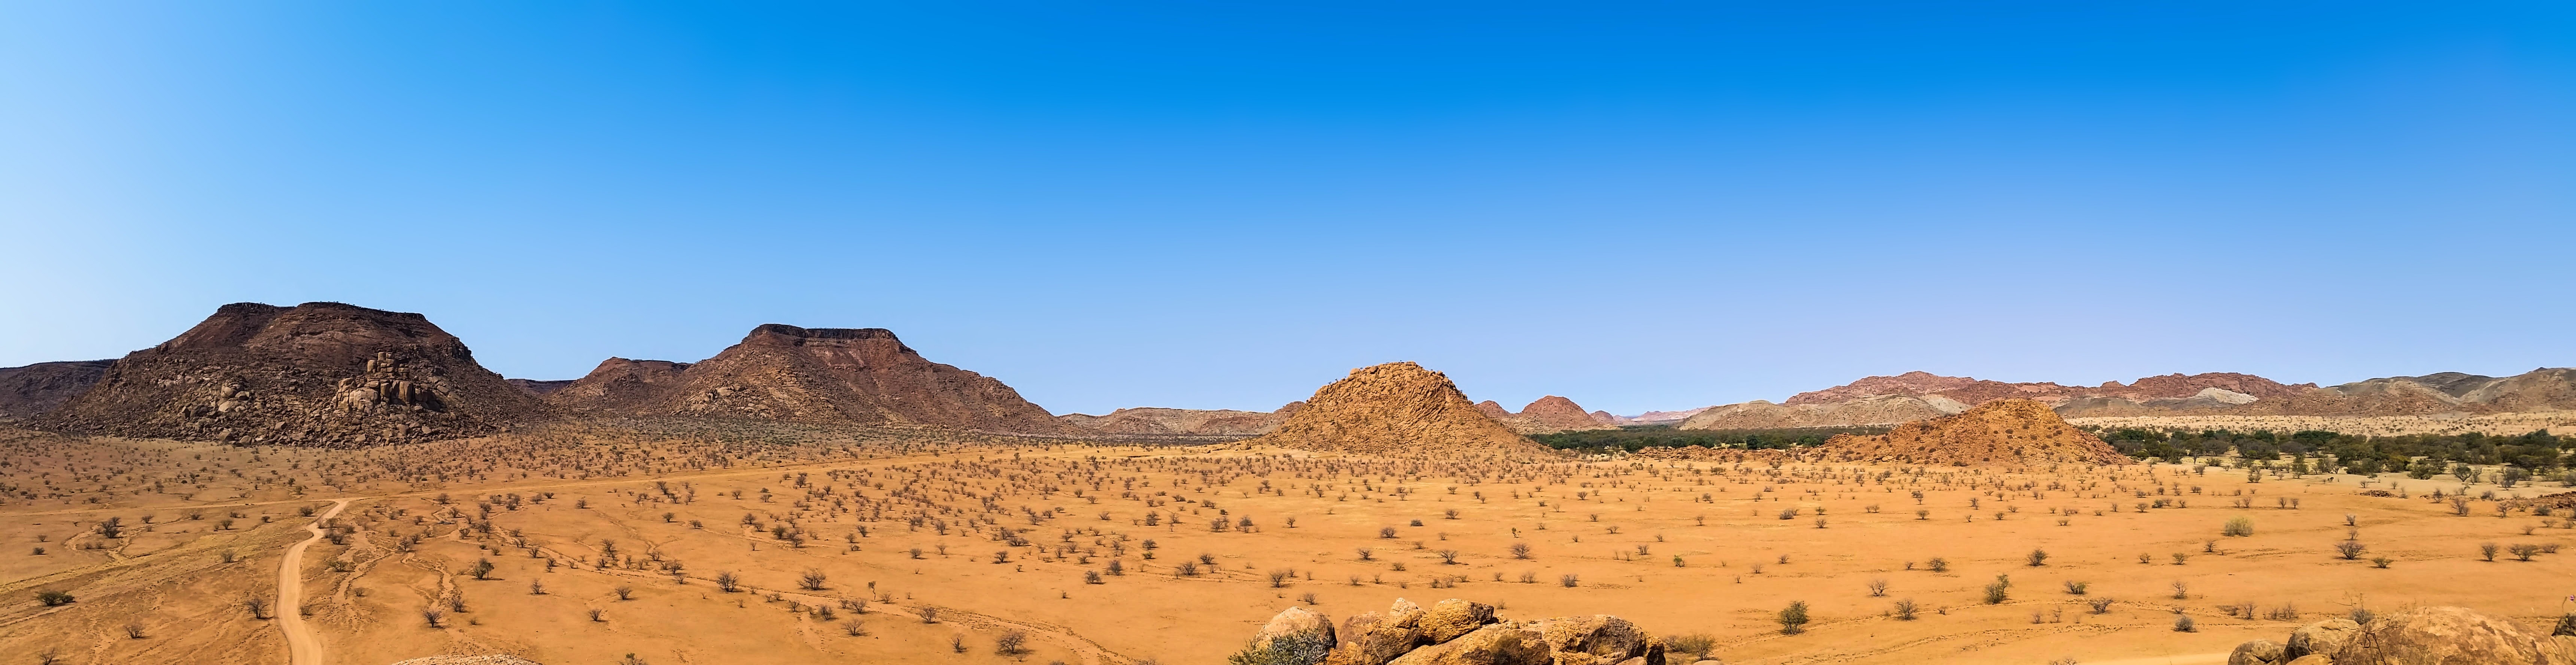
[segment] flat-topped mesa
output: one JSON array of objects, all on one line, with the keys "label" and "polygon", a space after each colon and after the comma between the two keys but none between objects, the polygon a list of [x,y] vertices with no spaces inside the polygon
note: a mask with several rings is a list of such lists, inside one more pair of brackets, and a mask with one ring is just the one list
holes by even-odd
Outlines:
[{"label": "flat-topped mesa", "polygon": [[1546,450],[1479,411],[1444,374],[1426,369],[1412,362],[1397,362],[1355,369],[1345,378],[1322,387],[1273,432],[1246,442],[1314,451],[1439,454],[1509,452],[1537,453]]},{"label": "flat-topped mesa", "polygon": [[610,359],[586,377],[548,397],[548,401],[575,413],[606,415],[724,417],[888,425],[927,425],[1010,433],[1071,434],[1082,431],[1060,421],[998,380],[925,359],[886,329],[809,328],[768,323],[754,328],[741,342],[698,364]]},{"label": "flat-topped mesa", "polygon": [[463,343],[419,314],[383,311],[339,303],[315,302],[287,308],[257,303],[232,303],[172,340],[119,358],[92,388],[38,419],[39,426],[104,435],[342,447],[367,444],[437,440],[490,434],[541,415],[537,398],[479,365]]}]

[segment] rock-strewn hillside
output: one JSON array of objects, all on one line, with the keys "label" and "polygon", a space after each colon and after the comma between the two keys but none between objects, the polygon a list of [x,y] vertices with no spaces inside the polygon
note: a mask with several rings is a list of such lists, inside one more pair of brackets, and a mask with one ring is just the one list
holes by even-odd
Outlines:
[{"label": "rock-strewn hillside", "polygon": [[0,418],[24,418],[47,412],[88,389],[104,376],[114,360],[93,360],[38,363],[20,367],[0,368]]},{"label": "rock-strewn hillside", "polygon": [[463,343],[418,314],[392,312],[321,301],[287,308],[249,302],[223,306],[212,316],[172,340],[119,358],[92,388],[36,420],[42,427],[121,436],[336,446],[447,439],[490,433],[541,415],[536,398],[479,365]]},{"label": "rock-strewn hillside", "polygon": [[1544,449],[1480,412],[1445,375],[1409,362],[1396,362],[1352,370],[1349,376],[1320,388],[1308,402],[1274,431],[1246,443],[1319,451],[1442,454],[1510,451],[1539,452]]},{"label": "rock-strewn hillside", "polygon": [[1949,465],[2049,462],[2124,464],[2129,459],[2093,435],[2067,424],[2044,404],[2030,400],[2000,400],[1977,406],[1959,414],[1902,424],[1882,435],[1837,435],[1824,444],[1819,452],[1833,460]]},{"label": "rock-strewn hillside", "polygon": [[1456,599],[1443,600],[1428,609],[1399,598],[1387,611],[1361,613],[1336,626],[1328,617],[1302,608],[1291,608],[1275,615],[1231,661],[1276,665],[1666,665],[1666,644],[1623,619],[1608,615],[1562,617],[1524,621],[1506,620],[1496,616],[1494,606]]},{"label": "rock-strewn hillside", "polygon": [[1080,434],[997,379],[927,360],[885,329],[811,329],[779,324],[759,325],[739,343],[702,362],[692,364],[611,359],[574,384],[548,396],[550,402],[579,413],[656,416],[728,417],[893,425],[931,425],[1011,433]]}]

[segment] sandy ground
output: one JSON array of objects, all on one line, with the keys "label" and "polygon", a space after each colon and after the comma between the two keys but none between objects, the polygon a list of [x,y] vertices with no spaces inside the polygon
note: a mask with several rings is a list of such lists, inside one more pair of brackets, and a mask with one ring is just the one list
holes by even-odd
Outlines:
[{"label": "sandy ground", "polygon": [[[920,437],[741,443],[553,438],[349,452],[69,438],[1,430],[0,654],[57,653],[63,663],[277,663],[289,655],[275,610],[282,556],[336,499],[350,502],[299,558],[304,611],[330,663],[381,664],[430,655],[511,653],[543,663],[1217,663],[1277,610],[1302,605],[1338,618],[1404,599],[1466,598],[1497,604],[1507,618],[1616,613],[1659,635],[1709,634],[1726,663],[2216,663],[2233,644],[2360,608],[2459,605],[2546,626],[2576,591],[2576,557],[2482,558],[2479,543],[2561,545],[2576,541],[2575,518],[2495,511],[2494,498],[2565,491],[2351,476],[2251,477],[2243,470],[2189,466],[1935,468],[1828,465],[1768,467],[1605,460],[1528,464],[1167,447],[924,443]],[[1792,600],[1813,606],[1807,632],[1783,636],[1772,617]],[[2249,518],[2253,536],[2221,536],[2223,523]],[[2333,550],[2349,536],[2368,548],[2350,561]],[[65,590],[78,601],[47,608],[35,596]],[[999,653],[999,639],[1021,634],[1026,653]],[[1891,616],[1908,599],[1921,608],[1913,621]],[[1985,586],[2007,582],[2001,602],[1986,603]],[[2447,499],[2467,490],[2466,516]]]}]

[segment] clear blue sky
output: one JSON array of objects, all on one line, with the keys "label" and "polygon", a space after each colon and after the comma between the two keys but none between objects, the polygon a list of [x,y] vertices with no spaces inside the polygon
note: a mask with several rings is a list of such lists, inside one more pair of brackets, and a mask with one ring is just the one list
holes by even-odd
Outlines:
[{"label": "clear blue sky", "polygon": [[1001,378],[1056,413],[1136,406],[1272,409],[1359,365],[1411,359],[1448,372],[1474,397],[1517,405],[1547,393],[1622,413],[1768,398],[1903,370],[2086,384],[2179,371],[2239,371],[2323,383],[2450,370],[2497,374],[2576,363],[2576,6],[2565,2],[1743,3],[781,3],[386,2],[8,2],[0,17],[0,365],[115,356],[165,340],[227,302],[332,300],[427,314],[509,377],[574,378],[607,356],[697,361],[762,323],[890,328],[931,358]]}]

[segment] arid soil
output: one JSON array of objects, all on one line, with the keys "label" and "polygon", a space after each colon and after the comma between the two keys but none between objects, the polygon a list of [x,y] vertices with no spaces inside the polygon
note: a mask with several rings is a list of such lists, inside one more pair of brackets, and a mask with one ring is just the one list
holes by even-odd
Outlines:
[{"label": "arid soil", "polygon": [[[2568,491],[2554,482],[2509,490],[2483,484],[2277,473],[2192,465],[1749,463],[1317,452],[1269,446],[1160,447],[1028,441],[918,429],[603,420],[464,440],[343,450],[95,438],[1,429],[0,654],[57,654],[63,663],[276,663],[288,658],[276,606],[281,556],[336,499],[350,502],[299,559],[306,616],[332,662],[378,664],[431,656],[508,654],[541,663],[1033,663],[1219,662],[1279,611],[1300,606],[1336,620],[1409,600],[1476,599],[1517,618],[1617,614],[1656,636],[1707,634],[1726,663],[1873,663],[2220,662],[2234,646],[2363,607],[2385,613],[2419,605],[2455,605],[2545,629],[2564,611],[2576,563],[2554,549],[2576,541],[2575,518],[2498,507],[2502,499]],[[1792,600],[1808,602],[1814,619],[1802,634],[1783,635],[1773,617]],[[996,652],[1009,633],[1023,637],[1026,653]],[[48,608],[37,592],[65,591],[73,601]],[[1919,608],[1911,621],[1893,615],[1902,600]],[[2252,535],[2221,535],[2239,517]]]}]

